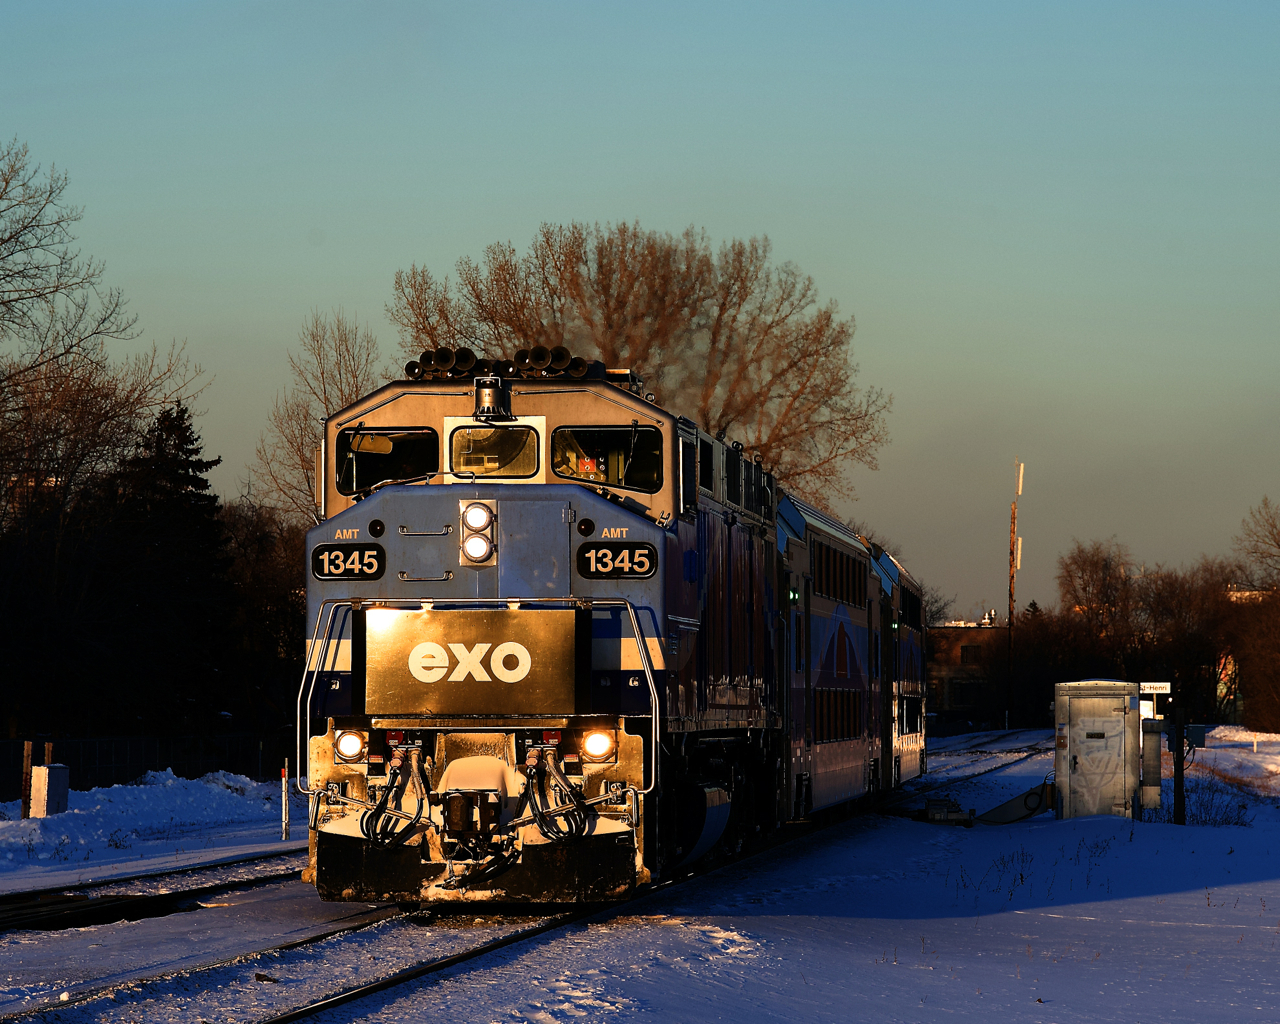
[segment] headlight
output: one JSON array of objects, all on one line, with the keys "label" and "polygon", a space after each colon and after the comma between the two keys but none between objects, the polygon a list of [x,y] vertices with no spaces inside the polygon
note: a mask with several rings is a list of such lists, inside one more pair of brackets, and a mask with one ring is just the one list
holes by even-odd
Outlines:
[{"label": "headlight", "polygon": [[492,510],[486,505],[479,503],[475,503],[468,506],[463,513],[463,520],[466,527],[471,530],[482,531],[488,528],[492,518]]},{"label": "headlight", "polygon": [[472,534],[466,538],[463,544],[463,550],[467,558],[475,562],[484,562],[489,558],[492,551],[492,544],[486,536],[479,534]]},{"label": "headlight", "polygon": [[335,746],[339,758],[345,761],[355,761],[363,755],[366,745],[364,736],[356,732],[347,731],[339,734],[336,740]]},{"label": "headlight", "polygon": [[610,753],[613,747],[613,739],[609,733],[598,731],[587,734],[584,739],[583,750],[588,757],[595,759],[602,759]]}]

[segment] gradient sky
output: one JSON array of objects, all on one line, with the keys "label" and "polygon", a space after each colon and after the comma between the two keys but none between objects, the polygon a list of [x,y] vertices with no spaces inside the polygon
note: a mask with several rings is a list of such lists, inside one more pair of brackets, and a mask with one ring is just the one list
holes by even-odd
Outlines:
[{"label": "gradient sky", "polygon": [[286,352],[309,312],[340,307],[366,321],[390,353],[397,341],[384,312],[395,270],[416,262],[441,273],[496,239],[526,245],[540,222],[636,220],[661,231],[699,225],[716,239],[765,233],[858,323],[855,345],[863,381],[893,392],[892,437],[876,472],[858,470],[855,515],[898,543],[915,574],[957,596],[959,613],[1006,605],[1008,517],[1015,457],[1026,462],[1019,601],[1054,602],[1056,559],[1076,539],[1118,537],[1147,565],[1228,553],[1243,514],[1266,493],[1279,499],[1280,160],[1280,5],[1266,4],[466,4],[0,4],[0,135],[28,142],[35,160],[69,171],[84,250],[106,261],[108,283],[123,288],[150,341],[182,340],[213,378],[199,422],[222,494],[238,494],[272,395],[288,382]]}]

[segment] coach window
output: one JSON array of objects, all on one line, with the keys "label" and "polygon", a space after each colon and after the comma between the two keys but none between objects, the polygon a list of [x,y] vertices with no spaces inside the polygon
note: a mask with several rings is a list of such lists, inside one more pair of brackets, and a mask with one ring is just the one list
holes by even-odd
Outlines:
[{"label": "coach window", "polygon": [[510,478],[532,477],[537,473],[539,464],[537,431],[525,426],[504,427],[461,427],[454,430],[451,436],[451,469],[454,474]]},{"label": "coach window", "polygon": [[436,431],[429,429],[365,428],[357,427],[339,431],[336,444],[336,487],[343,495],[351,495],[385,481],[419,479],[437,472],[439,468],[439,439]]},{"label": "coach window", "polygon": [[657,428],[633,424],[629,426],[586,427],[562,427],[553,431],[551,445],[551,466],[555,475],[570,479],[581,480],[653,493],[661,488],[663,481],[663,443],[661,431]]},{"label": "coach window", "polygon": [[900,696],[899,733],[903,735],[919,733],[922,727],[922,698],[918,696]]}]

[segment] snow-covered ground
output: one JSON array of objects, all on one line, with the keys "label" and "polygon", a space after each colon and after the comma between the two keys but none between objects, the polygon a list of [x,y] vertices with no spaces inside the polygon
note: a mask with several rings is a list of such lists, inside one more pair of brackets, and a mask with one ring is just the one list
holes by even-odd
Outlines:
[{"label": "snow-covered ground", "polygon": [[164,917],[53,931],[20,931],[0,935],[0,1016],[127,985],[140,979],[168,976],[229,961],[270,948],[377,921],[398,912],[394,907],[320,902],[313,887],[296,880],[257,885],[204,898],[192,909]]},{"label": "snow-covered ground", "polygon": [[306,848],[306,802],[295,792],[291,801],[291,843],[280,842],[281,794],[279,783],[258,784],[245,777],[218,772],[196,780],[181,779],[167,771],[147,773],[138,783],[70,793],[68,812],[42,819],[21,819],[20,801],[0,804],[0,893],[77,884],[116,877],[209,864],[259,854]]},{"label": "snow-covered ground", "polygon": [[[967,829],[870,816],[824,832],[803,844],[725,869],[696,884],[644,900],[611,920],[575,929],[558,940],[511,947],[432,982],[412,985],[318,1017],[317,1021],[554,1021],[578,1019],[693,1021],[1119,1021],[1280,1021],[1280,860],[1280,811],[1272,787],[1280,766],[1280,736],[1263,736],[1255,756],[1250,732],[1217,729],[1187,779],[1191,815],[1243,819],[1247,825],[1185,827],[1104,817],[1057,822],[1047,815],[1014,825]],[[1044,735],[949,738],[930,760],[943,773],[961,774],[970,747],[969,772],[1014,759],[1049,737]],[[1042,780],[1053,764],[1048,752],[957,786],[957,800],[981,812]],[[1008,755],[977,752],[1021,747]]]},{"label": "snow-covered ground", "polygon": [[[316,1018],[329,1021],[566,1021],[571,1020],[810,1021],[1280,1021],[1280,859],[1280,736],[1261,736],[1256,755],[1251,732],[1219,727],[1187,776],[1190,827],[1105,817],[1056,822],[1047,814],[1015,825],[956,828],[885,816],[860,817],[669,891],[641,899],[607,917],[500,951],[423,982],[408,985]],[[467,928],[386,921],[359,933],[154,983],[121,986],[112,995],[44,1012],[48,1021],[250,1021],[509,928],[489,919]],[[1052,766],[1048,732],[948,738],[930,749],[930,774],[917,788],[996,766],[1003,768],[953,786],[957,801],[980,812],[1039,782]],[[167,919],[171,936],[223,927],[203,910]],[[119,925],[79,930],[86,949]],[[300,893],[294,916],[314,913]]]}]

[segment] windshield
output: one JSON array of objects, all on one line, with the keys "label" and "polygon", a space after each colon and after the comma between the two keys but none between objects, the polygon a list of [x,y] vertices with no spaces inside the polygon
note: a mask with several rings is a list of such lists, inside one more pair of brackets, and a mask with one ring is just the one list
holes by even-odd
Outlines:
[{"label": "windshield", "polygon": [[659,429],[634,425],[628,426],[584,427],[566,427],[555,430],[552,435],[551,456],[553,470],[557,476],[640,490],[653,493],[662,487],[662,436]]},{"label": "windshield", "polygon": [[466,475],[508,477],[530,477],[538,472],[538,436],[536,431],[526,426],[505,427],[465,427],[454,430],[451,436],[452,472]]},{"label": "windshield", "polygon": [[383,481],[414,478],[437,472],[439,468],[439,441],[437,433],[429,428],[385,428],[371,429],[358,427],[340,431],[337,438],[336,465],[336,484],[340,494],[351,495]]}]

